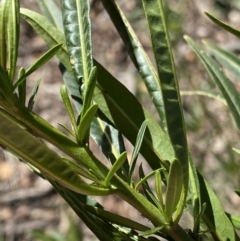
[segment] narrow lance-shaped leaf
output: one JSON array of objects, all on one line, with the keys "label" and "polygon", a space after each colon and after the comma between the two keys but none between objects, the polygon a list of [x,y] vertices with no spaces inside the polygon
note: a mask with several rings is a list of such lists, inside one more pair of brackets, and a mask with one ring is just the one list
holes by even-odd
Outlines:
[{"label": "narrow lance-shaped leaf", "polygon": [[142,0],[144,10],[148,23],[151,39],[153,49],[162,91],[164,107],[166,115],[166,121],[167,131],[174,149],[176,157],[181,163],[183,170],[183,185],[180,205],[178,207],[176,215],[180,218],[184,208],[186,198],[188,193],[189,176],[188,167],[189,169],[188,156],[188,151],[184,118],[178,84],[170,42],[163,10],[162,0]]},{"label": "narrow lance-shaped leaf", "polygon": [[117,159],[112,167],[109,171],[108,175],[106,177],[104,182],[106,186],[108,186],[111,180],[114,175],[120,168],[126,160],[127,156],[127,153],[125,152],[123,152]]},{"label": "narrow lance-shaped leaf", "polygon": [[145,120],[142,124],[138,133],[135,145],[134,146],[134,147],[131,160],[130,162],[130,166],[129,173],[130,181],[132,181],[132,178],[133,174],[136,164],[137,158],[139,154],[140,149],[143,139],[147,125],[147,121]]},{"label": "narrow lance-shaped leaf", "polygon": [[93,67],[90,73],[89,77],[85,83],[85,88],[83,98],[83,106],[81,112],[81,117],[83,117],[91,105],[92,104],[94,91],[96,85],[97,77],[97,68],[95,67]]},{"label": "narrow lance-shaped leaf", "polygon": [[61,96],[63,101],[66,108],[71,121],[72,127],[74,131],[75,135],[77,135],[77,125],[74,113],[72,107],[70,100],[68,96],[67,90],[65,85],[62,85],[60,89]]},{"label": "narrow lance-shaped leaf", "polygon": [[156,192],[160,206],[162,207],[162,212],[164,209],[163,197],[162,188],[162,183],[161,174],[160,170],[157,170],[155,173],[155,182]]},{"label": "narrow lance-shaped leaf", "polygon": [[112,213],[105,210],[101,208],[94,207],[89,205],[85,205],[85,209],[91,213],[105,220],[114,224],[120,225],[126,227],[133,229],[142,231],[146,231],[150,229],[148,227],[134,221],[118,215]]},{"label": "narrow lance-shaped leaf", "polygon": [[90,21],[89,12],[89,1],[83,0],[61,0],[62,11],[64,26],[64,30],[67,44],[68,52],[70,56],[70,62],[74,70],[75,76],[80,82],[80,87],[82,78],[84,83],[86,82],[93,66],[92,52],[91,33]]},{"label": "narrow lance-shaped leaf", "polygon": [[41,11],[50,22],[60,30],[63,32],[63,27],[62,14],[60,10],[56,4],[55,4],[54,0],[37,0],[38,3],[41,9]]},{"label": "narrow lance-shaped leaf", "polygon": [[118,5],[114,0],[101,0],[111,19],[123,41],[124,42],[130,57],[142,78],[147,88],[153,102],[160,116],[163,130],[166,130],[165,126],[166,124],[165,118],[165,113],[162,94],[162,90],[159,81],[159,79],[153,66],[151,62],[143,48],[138,38],[127,19],[122,11]]},{"label": "narrow lance-shaped leaf", "polygon": [[[183,177],[182,165],[181,164],[176,158],[171,164],[170,167],[169,176],[167,184],[166,198],[165,203],[165,214],[168,221],[171,222],[172,218],[172,216],[176,210],[177,206],[178,205],[182,205],[178,203],[181,201],[180,198],[182,189]],[[173,222],[175,222],[175,216],[173,219]],[[177,220],[178,222],[178,218],[177,216]]]},{"label": "narrow lance-shaped leaf", "polygon": [[98,105],[97,104],[93,104],[95,105],[90,106],[88,110],[87,110],[85,114],[81,119],[79,124],[77,127],[77,140],[80,145],[84,145],[84,144],[88,143],[89,136],[89,132],[91,124],[96,114],[98,109]]},{"label": "narrow lance-shaped leaf", "polygon": [[53,57],[58,51],[62,46],[62,44],[57,44],[57,45],[53,47],[41,56],[32,66],[28,68],[24,75],[14,84],[13,89],[13,90],[25,79],[32,73],[34,72],[41,67]]},{"label": "narrow lance-shaped leaf", "polygon": [[186,36],[185,37],[186,41],[188,42],[202,62],[206,68],[211,77],[215,83],[219,88],[228,105],[231,112],[239,129],[240,129],[240,95],[237,91],[235,86],[234,85],[226,76],[222,70],[211,57],[206,54],[190,37]]},{"label": "narrow lance-shaped leaf", "polygon": [[231,53],[230,52],[220,48],[206,41],[202,41],[205,45],[216,58],[219,63],[226,68],[233,74],[237,77],[237,81],[240,74],[240,61],[239,57]]},{"label": "narrow lance-shaped leaf", "polygon": [[28,109],[31,110],[33,109],[36,99],[38,91],[41,81],[41,79],[39,79],[35,84],[32,90],[32,92],[28,102]]},{"label": "narrow lance-shaped leaf", "polygon": [[108,188],[94,186],[86,183],[64,162],[61,159],[55,152],[46,147],[41,141],[37,139],[17,125],[8,117],[1,112],[0,113],[0,143],[7,148],[12,151],[19,157],[32,165],[45,175],[57,181],[68,188],[74,191],[82,194],[91,195],[107,195],[113,192]]},{"label": "narrow lance-shaped leaf", "polygon": [[6,66],[7,58],[6,60],[7,55],[6,50],[7,49],[6,42],[7,42],[6,35],[7,30],[6,26],[8,21],[7,10],[7,0],[2,0],[0,4],[0,65],[2,68],[2,69],[6,70]]},{"label": "narrow lance-shaped leaf", "polygon": [[19,41],[20,21],[20,13],[19,15],[20,9],[20,5],[19,0],[7,0],[8,8],[8,23],[7,27],[8,39],[8,59],[9,79],[12,84],[15,76],[15,74],[16,66],[18,53]]},{"label": "narrow lance-shaped leaf", "polygon": [[213,22],[227,31],[232,34],[239,38],[240,38],[240,31],[232,27],[220,20],[216,18],[210,14],[206,12],[205,13]]}]

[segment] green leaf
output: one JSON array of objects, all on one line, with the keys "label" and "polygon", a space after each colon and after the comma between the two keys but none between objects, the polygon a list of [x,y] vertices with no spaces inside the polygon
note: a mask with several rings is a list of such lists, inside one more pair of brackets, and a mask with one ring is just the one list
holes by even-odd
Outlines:
[{"label": "green leaf", "polygon": [[[37,13],[27,9],[21,8],[20,11],[21,17],[26,20],[43,39],[48,45],[51,48],[59,44],[62,44],[62,46],[56,55],[68,71],[69,73],[73,73],[72,68],[69,60],[69,56],[66,49],[66,44],[64,34],[58,29],[51,24],[46,18],[41,15]],[[72,83],[78,85],[76,81],[74,78],[74,80],[76,83]],[[77,87],[77,89],[75,90],[79,92]]]},{"label": "green leaf", "polygon": [[206,12],[205,13],[207,16],[208,17],[216,24],[224,29],[230,33],[234,35],[239,38],[240,38],[240,31],[236,30],[238,29],[233,28],[227,24],[221,21],[210,14]]},{"label": "green leaf", "polygon": [[139,236],[148,236],[156,233],[162,230],[164,226],[159,226],[161,227],[157,227],[146,231],[140,234]]},{"label": "green leaf", "polygon": [[33,109],[36,99],[38,91],[41,81],[40,78],[35,84],[32,90],[32,92],[28,102],[28,109],[31,110]]},{"label": "green leaf", "polygon": [[240,149],[234,148],[232,148],[232,150],[239,154],[240,154]]},{"label": "green leaf", "polygon": [[228,105],[231,112],[239,129],[240,129],[240,103],[239,105],[240,96],[236,89],[236,88],[233,83],[229,80],[223,72],[221,68],[215,63],[215,61],[204,52],[190,37],[185,36],[186,41],[188,42],[195,52],[200,59],[203,63],[211,77],[216,84],[219,88]]},{"label": "green leaf", "polygon": [[199,214],[196,219],[194,223],[193,233],[196,237],[198,235],[200,228],[199,230],[200,226],[200,223],[202,219],[202,217],[205,211],[207,204],[205,203],[203,203],[201,207],[200,213]]},{"label": "green leaf", "polygon": [[86,111],[85,115],[81,118],[80,123],[77,127],[77,138],[78,142],[80,145],[84,145],[84,144],[88,143],[88,139],[89,135],[90,126],[96,114],[98,109],[98,105],[97,104],[93,104],[95,105],[90,106],[88,110]]},{"label": "green leaf", "polygon": [[2,68],[2,69],[6,70],[7,66],[6,67],[7,58],[6,60],[7,54],[6,52],[7,48],[6,44],[7,40],[6,38],[7,26],[6,27],[8,20],[7,9],[7,5],[8,1],[6,0],[2,0],[0,4],[0,65]]},{"label": "green leaf", "polygon": [[[94,94],[94,100],[99,106],[101,110],[116,126],[119,131],[134,145],[135,143],[138,132],[143,122],[147,119],[148,127],[145,133],[141,147],[140,152],[145,158],[154,171],[160,167],[160,161],[164,166],[166,160],[173,161],[175,154],[169,139],[156,121],[142,106],[131,92],[102,67],[99,63],[95,62],[98,69],[98,88]],[[101,97],[103,93],[104,98]]]},{"label": "green leaf", "polygon": [[131,160],[130,162],[130,166],[129,173],[130,180],[132,183],[132,178],[135,167],[136,166],[137,158],[139,154],[140,149],[143,139],[147,125],[147,121],[144,121],[141,126],[138,133],[135,145],[134,146],[134,147]]},{"label": "green leaf", "polygon": [[[26,97],[26,79],[24,79],[20,85],[19,84],[18,89],[19,100],[25,107]],[[19,70],[19,74],[18,79],[25,75],[25,70],[26,69],[22,68]]]},{"label": "green leaf", "polygon": [[165,113],[163,101],[162,92],[158,77],[154,68],[151,62],[143,48],[138,38],[127,19],[123,13],[120,8],[114,0],[101,0],[111,19],[123,41],[130,57],[142,78],[147,88],[153,102],[160,116],[162,125],[165,131],[166,120],[165,122]]},{"label": "green leaf", "polygon": [[226,214],[231,222],[235,229],[240,230],[240,217],[239,217],[235,215],[233,215],[226,213]]},{"label": "green leaf", "polygon": [[[96,217],[84,209],[86,203],[91,202],[88,197],[81,195],[70,190],[62,186],[55,182],[50,181],[52,182],[51,183],[54,187],[60,194],[68,203],[74,211],[94,234],[99,240],[104,241],[115,241],[114,237],[119,236],[117,231],[110,228],[111,224],[107,223],[103,220]],[[120,240],[122,239],[116,239],[116,241]]]},{"label": "green leaf", "polygon": [[126,160],[127,156],[127,152],[123,152],[117,159],[112,167],[109,171],[107,176],[106,177],[104,182],[106,186],[109,186],[109,184],[111,180],[114,175],[121,167]]},{"label": "green leaf", "polygon": [[[170,222],[172,221],[172,217],[176,209],[179,204],[182,190],[183,176],[182,166],[180,162],[176,159],[171,163],[170,168],[169,175],[167,185],[166,195],[165,206],[165,214],[168,221]],[[178,221],[178,217],[175,216],[173,219],[173,222]]]},{"label": "green leaf", "polygon": [[162,211],[164,210],[164,206],[165,206],[163,202],[162,191],[162,184],[161,173],[158,169],[155,173],[155,186],[156,192],[160,206],[162,207]]},{"label": "green leaf", "polygon": [[89,6],[89,1],[83,0],[61,0],[62,14],[63,15],[64,29],[67,44],[68,52],[70,56],[70,62],[73,68],[76,77],[80,82],[81,87],[81,82],[86,83],[93,66],[92,51],[91,34],[91,30],[89,12],[90,7]]},{"label": "green leaf", "polygon": [[19,12],[20,6],[19,0],[7,0],[8,8],[8,22],[7,27],[8,45],[8,59],[9,79],[12,84],[15,76],[15,75],[18,52],[19,42],[20,21],[20,16]]},{"label": "green leaf", "polygon": [[[85,83],[85,87],[83,99],[83,106],[81,112],[81,116],[82,118],[85,114],[87,110],[88,110],[92,103],[94,91],[96,85],[97,77],[97,68],[95,67],[93,67],[88,78]],[[81,122],[81,119],[80,120]]]},{"label": "green leaf", "polygon": [[41,9],[41,12],[44,13],[45,17],[55,26],[63,32],[63,27],[62,14],[60,10],[53,0],[37,0],[38,3]]},{"label": "green leaf", "polygon": [[212,44],[207,41],[203,41],[203,42],[205,45],[216,58],[218,62],[229,70],[233,74],[238,78],[240,74],[240,61],[239,57],[231,53],[230,52],[220,48],[215,45]]},{"label": "green leaf", "polygon": [[175,156],[181,163],[183,170],[183,183],[181,199],[182,206],[178,207],[176,215],[180,217],[183,211],[186,198],[188,193],[189,176],[188,167],[189,169],[188,156],[188,149],[186,135],[185,124],[183,114],[181,101],[178,84],[174,63],[172,52],[163,9],[162,0],[142,0],[145,14],[148,22],[153,50],[157,67],[163,97],[163,101],[166,119],[166,123],[167,131],[175,152]]},{"label": "green leaf", "polygon": [[108,188],[98,186],[94,186],[86,183],[78,176],[76,172],[69,167],[56,153],[48,148],[40,141],[24,130],[2,112],[0,112],[0,144],[9,149],[13,152],[20,158],[32,165],[45,175],[51,178],[65,186],[75,191],[83,194],[92,195],[103,195],[110,194],[112,191]]},{"label": "green leaf", "polygon": [[60,89],[60,93],[65,106],[71,121],[72,126],[75,134],[77,137],[77,125],[74,113],[72,107],[70,100],[68,96],[67,90],[65,85],[62,85]]},{"label": "green leaf", "polygon": [[14,84],[13,89],[13,90],[16,89],[17,85],[18,87],[24,79],[41,67],[53,57],[59,50],[62,46],[62,44],[57,44],[57,45],[53,47],[45,53],[29,68],[27,70],[25,73],[25,75],[21,76],[21,78]]},{"label": "green leaf", "polygon": [[[69,56],[66,50],[64,34],[60,31],[50,23],[42,16],[36,13],[26,9],[21,9],[21,15],[27,22],[33,26],[33,27],[49,46],[52,47],[59,43],[63,43],[62,47],[56,55],[67,70],[66,72],[60,63],[60,68],[64,73],[64,80],[73,100],[79,112],[82,106],[81,101],[81,96],[79,90],[79,84],[76,80],[71,73],[72,73],[72,69],[69,60]],[[109,153],[113,153],[116,158],[121,153],[125,151],[124,143],[121,134],[115,127],[112,122],[108,120],[105,115],[99,112],[99,118],[93,120],[90,131],[90,133],[95,142],[99,145],[104,154],[109,158]],[[103,67],[98,65],[98,68],[101,68],[101,74],[107,72]],[[124,167],[127,171],[129,169],[128,162],[124,162]],[[94,64],[97,64],[96,60]],[[102,95],[100,92],[98,94]]]},{"label": "green leaf", "polygon": [[112,213],[105,210],[101,208],[95,207],[89,205],[85,205],[85,209],[91,213],[102,219],[111,223],[119,225],[133,229],[142,231],[146,231],[150,229],[148,227],[134,221],[118,215]]},{"label": "green leaf", "polygon": [[208,227],[208,228],[211,232],[210,233],[213,239],[213,240],[220,241],[227,241],[225,240],[234,241],[238,241],[240,240],[235,231],[232,225],[224,211],[221,204],[216,196],[212,190],[206,182],[198,172],[199,184],[200,182],[201,200],[202,204],[207,203],[206,209],[202,217],[203,220]]}]

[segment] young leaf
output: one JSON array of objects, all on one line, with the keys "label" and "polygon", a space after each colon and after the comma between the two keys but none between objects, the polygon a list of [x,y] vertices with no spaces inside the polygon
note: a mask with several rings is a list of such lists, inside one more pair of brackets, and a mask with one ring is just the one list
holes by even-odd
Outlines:
[{"label": "young leaf", "polygon": [[15,76],[15,75],[18,52],[19,42],[20,21],[20,13],[19,15],[20,9],[20,5],[19,0],[7,0],[8,8],[8,19],[7,26],[8,46],[7,44],[8,50],[8,59],[9,79],[12,84]]},{"label": "young leaf", "polygon": [[[24,79],[22,83],[18,86],[18,93],[20,102],[25,106],[26,98],[26,79]],[[24,74],[25,76],[25,70],[26,69],[22,68],[19,70],[19,74],[18,78],[21,78]]]},{"label": "young leaf", "polygon": [[60,89],[60,93],[63,101],[66,108],[71,121],[72,126],[75,134],[76,137],[77,135],[77,126],[75,117],[72,107],[70,100],[68,96],[67,90],[65,85],[62,85]]},{"label": "young leaf", "polygon": [[83,106],[81,112],[81,116],[82,118],[85,114],[87,110],[88,110],[92,103],[94,91],[96,85],[97,77],[97,68],[95,67],[93,67],[87,80],[85,83],[85,87],[83,99]]},{"label": "young leaf", "polygon": [[109,184],[112,178],[117,171],[121,168],[123,164],[126,160],[127,156],[127,152],[123,152],[117,159],[112,167],[109,171],[107,176],[106,177],[104,182],[106,186],[109,186]]},{"label": "young leaf", "polygon": [[137,137],[136,142],[134,146],[134,151],[133,149],[132,157],[130,163],[129,176],[131,183],[132,181],[132,177],[134,169],[135,169],[137,158],[139,154],[140,149],[143,139],[147,125],[147,121],[145,120],[142,124],[139,130]]},{"label": "young leaf", "polygon": [[240,129],[240,105],[239,103],[240,95],[236,89],[236,88],[233,83],[229,80],[223,72],[221,68],[216,64],[214,60],[205,53],[191,38],[187,36],[185,36],[186,41],[188,42],[200,59],[206,68],[208,72],[222,93],[223,97],[225,98],[231,112],[239,129]]},{"label": "young leaf", "polygon": [[164,210],[164,206],[162,194],[162,183],[161,174],[160,170],[157,170],[155,173],[155,182],[156,192],[160,206],[162,207],[162,210]]},{"label": "young leaf", "polygon": [[200,223],[202,219],[202,217],[205,211],[207,204],[208,203],[203,203],[201,207],[201,208],[200,212],[195,221],[193,230],[193,234],[196,236],[197,236],[200,230]]},{"label": "young leaf", "polygon": [[84,145],[84,144],[88,143],[89,132],[91,124],[96,114],[98,109],[98,105],[97,104],[93,104],[95,105],[90,106],[88,110],[87,110],[85,114],[81,119],[79,124],[77,127],[77,140],[80,145]]},{"label": "young leaf", "polygon": [[59,125],[68,132],[68,133],[74,137],[75,137],[75,135],[67,126],[62,123],[58,123],[58,125]]},{"label": "young leaf", "polygon": [[[170,168],[169,175],[167,185],[166,195],[165,206],[165,214],[168,221],[171,222],[172,218],[173,215],[176,210],[176,209],[179,204],[181,194],[182,190],[183,176],[182,166],[180,162],[176,159],[171,163]],[[174,217],[173,222],[175,222],[175,218]]]},{"label": "young leaf", "polygon": [[57,44],[57,45],[53,47],[45,53],[29,68],[27,70],[23,76],[14,84],[13,89],[13,90],[16,89],[17,86],[32,73],[37,70],[37,69],[41,67],[53,57],[59,50],[62,46],[62,44]]},{"label": "young leaf", "polygon": [[[91,35],[91,31],[89,11],[90,7],[89,6],[89,1],[83,0],[61,0],[62,14],[63,15],[64,29],[67,44],[68,52],[70,56],[70,62],[73,68],[77,80],[81,81],[81,77],[83,79],[83,83],[86,83],[93,66],[92,50]],[[80,82],[80,86],[82,85]]]},{"label": "young leaf", "polygon": [[39,79],[34,86],[30,97],[28,103],[28,109],[31,110],[33,109],[36,99],[36,98],[38,91],[41,81],[40,79]]}]

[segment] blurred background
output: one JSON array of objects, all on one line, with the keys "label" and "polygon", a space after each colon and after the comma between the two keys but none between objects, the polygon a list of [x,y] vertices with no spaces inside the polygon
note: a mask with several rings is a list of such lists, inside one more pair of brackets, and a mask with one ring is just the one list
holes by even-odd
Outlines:
[{"label": "blurred background", "polygon": [[[63,199],[57,195],[50,185],[31,172],[25,165],[20,163],[12,156],[0,150],[0,241],[43,240],[96,240],[91,233],[71,211]],[[188,144],[192,153],[194,162],[203,176],[210,184],[220,199],[226,211],[240,216],[239,199],[233,189],[240,189],[240,156],[232,151],[232,147],[240,148],[239,134],[228,109],[222,102],[203,96],[188,96],[183,95],[182,99],[187,127]],[[240,50],[239,40],[217,27],[203,13],[207,11],[240,30],[239,16],[240,12],[240,1],[218,0],[199,1],[195,0],[168,0],[165,9],[181,91],[197,90],[218,92],[217,88],[206,72],[203,66],[184,40],[183,35],[188,35],[201,44],[201,39],[206,39],[238,54]],[[91,0],[92,33],[94,53],[94,57],[135,94],[148,111],[158,118],[157,114],[144,85],[129,58],[122,42],[110,21],[99,0]],[[47,65],[31,75],[28,81],[28,88],[30,92],[34,84],[38,79],[42,80],[34,111],[55,126],[59,123],[69,124],[69,120],[60,98],[59,89],[63,82],[55,61],[51,60]],[[26,22],[21,21],[21,30],[18,66],[27,68],[48,49],[43,41]],[[136,32],[149,56],[153,60],[147,27],[140,0],[118,0],[119,5],[121,6]],[[140,214],[132,210],[128,205],[117,198],[103,198],[98,199],[109,210],[133,219],[142,218]],[[35,0],[21,0],[21,6],[40,12]],[[240,90],[239,81],[227,73],[233,80],[236,85]],[[189,218],[182,221],[184,226],[189,227]],[[127,143],[129,153],[132,147]],[[39,233],[30,233],[34,230],[39,230]]]}]

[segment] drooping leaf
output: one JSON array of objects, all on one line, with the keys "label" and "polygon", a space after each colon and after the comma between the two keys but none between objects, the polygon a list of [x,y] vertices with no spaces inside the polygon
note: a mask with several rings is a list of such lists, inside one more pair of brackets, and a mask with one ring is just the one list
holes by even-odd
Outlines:
[{"label": "drooping leaf", "polygon": [[81,86],[81,82],[86,83],[93,66],[92,51],[91,35],[91,31],[89,11],[89,1],[83,0],[61,0],[62,14],[63,15],[64,29],[67,44],[68,52],[70,56],[70,62],[73,68],[75,75]]},{"label": "drooping leaf", "polygon": [[57,45],[53,47],[41,56],[30,68],[26,70],[25,74],[14,84],[13,89],[13,90],[32,73],[36,71],[37,69],[41,67],[53,57],[58,51],[62,46],[62,44],[57,44]]},{"label": "drooping leaf", "polygon": [[10,83],[14,83],[13,82],[15,75],[16,67],[18,52],[19,41],[20,21],[20,16],[19,12],[20,6],[19,0],[7,0],[8,8],[8,15],[7,30],[8,42],[7,46],[8,52],[8,61],[9,77]]},{"label": "drooping leaf", "polygon": [[240,103],[239,105],[240,95],[234,85],[226,76],[223,72],[221,68],[217,65],[215,61],[202,50],[190,37],[186,36],[185,37],[186,41],[188,42],[200,59],[203,63],[208,72],[213,80],[219,88],[228,105],[231,112],[235,120],[237,127],[240,128]]},{"label": "drooping leaf", "polygon": [[129,219],[112,213],[105,210],[101,208],[94,207],[89,205],[85,205],[85,209],[91,213],[109,222],[126,227],[137,230],[144,231],[149,230],[149,228],[148,227],[134,221]]},{"label": "drooping leaf", "polygon": [[153,102],[160,116],[163,130],[165,130],[166,121],[165,120],[165,113],[163,101],[162,92],[158,77],[151,62],[143,48],[138,38],[127,19],[116,2],[113,0],[101,0],[110,17],[118,32],[124,42],[130,57],[142,78],[147,88]]},{"label": "drooping leaf", "polygon": [[[170,167],[169,176],[167,184],[166,198],[165,203],[165,214],[168,221],[171,222],[172,218],[173,215],[176,210],[177,206],[181,200],[180,200],[182,189],[183,177],[183,173],[181,163],[176,159],[171,163]],[[175,221],[176,217],[174,217],[173,220],[174,223]],[[178,221],[178,216],[177,219]]]},{"label": "drooping leaf", "polygon": [[64,162],[61,159],[55,152],[51,150],[45,145],[40,141],[27,132],[17,125],[8,117],[3,113],[5,112],[0,112],[0,144],[6,147],[16,154],[18,157],[29,163],[39,170],[45,175],[52,179],[73,190],[82,194],[93,195],[106,195],[112,192],[107,188],[99,187],[90,185],[86,183],[79,177],[75,171]]}]

